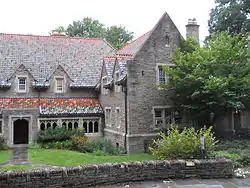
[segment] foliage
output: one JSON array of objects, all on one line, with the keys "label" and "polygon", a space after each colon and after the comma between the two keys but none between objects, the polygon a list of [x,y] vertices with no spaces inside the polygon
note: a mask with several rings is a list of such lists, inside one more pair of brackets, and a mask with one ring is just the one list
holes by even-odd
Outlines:
[{"label": "foliage", "polygon": [[[124,149],[119,147],[114,146],[112,142],[110,140],[106,139],[88,140],[77,138],[76,140],[75,137],[72,137],[73,147],[74,145],[74,150],[79,151],[85,153],[97,153],[98,155],[101,153],[105,154],[106,155],[120,155],[125,153]],[[75,141],[73,140],[74,138],[75,140]]]},{"label": "foliage", "polygon": [[104,26],[101,22],[97,20],[93,20],[93,19],[89,17],[86,17],[81,20],[76,21],[72,21],[74,22],[68,26],[66,30],[68,35],[70,36],[79,37],[98,38],[104,38],[105,34],[105,30]]},{"label": "foliage", "polygon": [[85,136],[72,136],[71,140],[72,138],[72,144],[74,149],[77,150],[82,151],[83,153],[82,149],[87,142],[88,140],[89,139]]},{"label": "foliage", "polygon": [[67,25],[69,26],[65,29],[62,25],[54,29],[56,31],[62,32],[60,31],[66,32],[67,35],[74,37],[78,37],[99,38],[104,38],[114,47],[118,49],[119,49],[124,46],[127,42],[131,41],[133,37],[133,32],[131,32],[127,31],[125,27],[115,25],[110,27],[105,27],[105,25],[98,20],[95,20],[89,17],[85,17],[81,20],[75,21],[72,22],[74,23]]},{"label": "foliage", "polygon": [[248,0],[215,0],[216,4],[216,7],[211,10],[210,14],[210,18],[208,23],[209,27],[209,30],[210,34],[214,32],[220,32],[227,31],[231,33],[245,33],[250,31],[250,18],[249,20],[250,12],[250,1]]},{"label": "foliage", "polygon": [[126,30],[126,28],[121,26],[111,26],[106,29],[105,39],[114,47],[117,49],[121,49],[125,44],[133,39],[133,33]]},{"label": "foliage", "polygon": [[157,157],[157,158],[161,160],[168,159],[184,159],[199,158],[204,156],[201,156],[200,141],[200,137],[202,136],[204,137],[205,147],[204,155],[207,157],[211,155],[214,150],[216,145],[216,141],[211,130],[212,128],[211,126],[209,129],[203,130],[205,129],[196,130],[193,128],[184,128],[181,133],[177,127],[174,127],[168,130],[168,136],[161,132],[159,133],[160,139],[154,140],[154,143],[155,147],[151,147],[149,148],[153,155]]},{"label": "foliage", "polygon": [[159,86],[173,92],[172,99],[175,103],[176,109],[179,109],[184,112],[187,117],[192,120],[197,120],[199,125],[207,125],[211,124],[209,115],[212,113],[218,115],[229,113],[249,108],[250,73],[250,64],[246,38],[239,35],[230,35],[227,33],[222,33],[218,34],[213,34],[207,44],[207,46],[199,47],[194,45],[191,40],[187,40],[185,49],[190,49],[186,51],[179,49],[173,59],[176,66],[166,66],[165,70],[170,80],[167,85]]},{"label": "foliage", "polygon": [[40,146],[36,148],[49,149],[68,149],[68,150],[72,149],[73,145],[71,140],[66,140],[62,141],[58,141],[52,142],[42,143],[38,145]]},{"label": "foliage", "polygon": [[4,137],[0,135],[0,150],[6,149],[7,146],[6,146],[5,142],[5,138]]},{"label": "foliage", "polygon": [[60,127],[53,128],[49,128],[45,130],[40,130],[38,134],[38,143],[45,143],[59,141],[63,141],[71,139],[72,136],[75,135],[80,134],[84,134],[83,130],[81,129],[68,129],[63,126],[58,126]]}]

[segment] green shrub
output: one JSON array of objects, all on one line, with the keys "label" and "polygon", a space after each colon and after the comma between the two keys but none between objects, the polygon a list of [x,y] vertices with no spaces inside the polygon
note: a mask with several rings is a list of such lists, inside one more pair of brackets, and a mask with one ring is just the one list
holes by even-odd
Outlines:
[{"label": "green shrub", "polygon": [[4,137],[0,135],[0,150],[3,150],[8,149],[8,148],[5,142],[5,138]]},{"label": "green shrub", "polygon": [[[199,158],[203,157],[204,154],[206,158],[207,157],[210,156],[214,150],[216,145],[215,137],[213,135],[212,130],[211,132],[212,127],[209,128],[205,130],[204,129],[196,130],[193,128],[185,128],[181,131],[176,127],[172,127],[172,128],[168,130],[168,136],[167,136],[162,132],[159,133],[160,139],[154,140],[153,145],[155,146],[153,147],[149,147],[149,148],[153,155],[162,160],[165,159],[186,159]],[[200,143],[200,137],[202,136],[204,137],[205,145],[205,151],[201,156]]]},{"label": "green shrub", "polygon": [[72,144],[74,149],[81,152],[85,152],[84,145],[87,143],[88,139],[86,136],[73,136],[71,137],[72,141]]},{"label": "green shrub", "polygon": [[72,136],[78,134],[82,134],[82,130],[73,129],[71,130],[64,127],[57,127],[55,128],[47,128],[49,129],[39,131],[38,136],[38,143],[45,143],[59,141],[63,141],[71,139]]},{"label": "green shrub", "polygon": [[50,142],[38,144],[40,145],[40,148],[47,149],[66,149],[71,150],[73,147],[72,141],[70,140],[64,140],[66,141],[62,141]]}]

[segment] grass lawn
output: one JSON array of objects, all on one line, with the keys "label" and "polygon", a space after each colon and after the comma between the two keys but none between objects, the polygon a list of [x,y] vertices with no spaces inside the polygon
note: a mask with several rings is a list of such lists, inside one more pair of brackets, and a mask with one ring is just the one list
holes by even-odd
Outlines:
[{"label": "grass lawn", "polygon": [[97,156],[93,154],[87,153],[81,153],[73,151],[63,150],[41,149],[30,149],[29,152],[29,158],[33,164],[43,164],[59,166],[75,166],[89,164],[98,164],[110,162],[121,162],[136,161],[151,160],[155,159],[152,155],[143,153],[143,154],[124,155],[120,156]]},{"label": "grass lawn", "polygon": [[4,163],[8,161],[10,154],[11,156],[11,151],[9,150],[1,150],[0,153],[0,163]]},{"label": "grass lawn", "polygon": [[0,168],[0,171],[4,171],[15,170],[13,171],[18,170],[26,170],[33,169],[37,169],[37,167],[27,166],[8,166]]}]

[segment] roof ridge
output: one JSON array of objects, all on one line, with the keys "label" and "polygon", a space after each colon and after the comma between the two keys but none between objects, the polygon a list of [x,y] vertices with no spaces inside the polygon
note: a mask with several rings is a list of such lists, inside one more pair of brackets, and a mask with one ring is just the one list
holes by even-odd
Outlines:
[{"label": "roof ridge", "polygon": [[26,34],[22,34],[6,33],[0,33],[0,35],[13,36],[19,36],[28,37],[32,37],[36,38],[34,37],[49,38],[56,38],[71,39],[77,39],[92,40],[100,40],[104,41],[108,43],[104,38],[96,38],[80,37],[64,36],[52,36],[40,35]]}]

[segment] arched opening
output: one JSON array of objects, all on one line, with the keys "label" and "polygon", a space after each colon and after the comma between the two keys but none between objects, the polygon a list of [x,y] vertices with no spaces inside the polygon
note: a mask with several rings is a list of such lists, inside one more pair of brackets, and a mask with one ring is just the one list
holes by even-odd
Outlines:
[{"label": "arched opening", "polygon": [[91,122],[89,122],[89,133],[93,133],[93,123]]},{"label": "arched opening", "polygon": [[65,129],[67,126],[66,122],[63,122],[62,125]]},{"label": "arched opening", "polygon": [[51,128],[51,123],[47,123],[47,129]]},{"label": "arched opening", "polygon": [[28,144],[29,140],[29,122],[27,120],[23,119],[19,119],[15,121],[14,120],[13,129],[13,143],[16,144]]},{"label": "arched opening", "polygon": [[84,122],[83,125],[83,127],[85,131],[86,134],[87,132],[87,122]]},{"label": "arched opening", "polygon": [[40,126],[40,130],[44,131],[45,129],[45,123],[41,123]]},{"label": "arched opening", "polygon": [[97,132],[99,132],[99,126],[98,121],[95,121],[94,126],[94,130],[95,134]]},{"label": "arched opening", "polygon": [[68,124],[68,129],[71,130],[72,130],[72,123],[70,121]]},{"label": "arched opening", "polygon": [[78,122],[75,122],[74,124],[74,128],[77,129],[78,127]]},{"label": "arched opening", "polygon": [[54,130],[57,126],[57,123],[54,122],[53,124],[53,128]]}]

